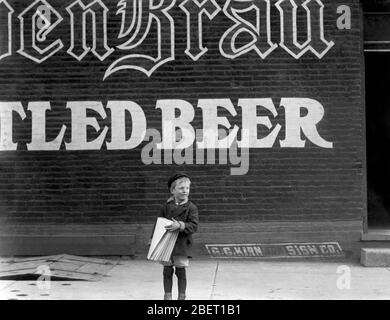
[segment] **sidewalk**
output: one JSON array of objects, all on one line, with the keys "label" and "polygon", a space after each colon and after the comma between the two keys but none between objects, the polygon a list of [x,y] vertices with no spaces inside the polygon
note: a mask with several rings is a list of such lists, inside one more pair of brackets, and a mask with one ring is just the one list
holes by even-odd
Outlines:
[{"label": "sidewalk", "polygon": [[[187,272],[188,286],[187,296],[188,300],[215,300],[224,299],[228,300],[253,299],[390,299],[390,268],[367,268],[360,265],[357,261],[348,260],[336,261],[311,261],[285,260],[281,261],[263,260],[228,260],[203,258],[191,261],[191,265]],[[58,299],[63,300],[78,299],[160,300],[163,296],[162,281],[162,267],[156,263],[139,259],[131,259],[126,257],[119,260],[118,265],[112,269],[104,279],[98,282],[76,281],[50,281],[50,289],[39,289],[34,281],[12,281],[0,280],[0,300],[15,299]],[[350,289],[338,290],[337,283],[340,276],[348,276],[348,269],[343,269],[343,274],[337,273],[337,269],[342,265],[349,266],[351,273]],[[174,297],[176,297],[176,282],[174,282]]]}]

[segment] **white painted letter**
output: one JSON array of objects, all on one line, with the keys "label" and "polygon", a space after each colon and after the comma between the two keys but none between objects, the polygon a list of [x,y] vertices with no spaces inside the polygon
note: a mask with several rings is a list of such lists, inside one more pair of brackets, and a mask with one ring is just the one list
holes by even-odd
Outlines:
[{"label": "white painted letter", "polygon": [[13,111],[19,114],[23,121],[26,117],[22,104],[19,102],[0,102],[0,151],[10,151],[17,150],[17,143],[13,143]]},{"label": "white painted letter", "polygon": [[[141,107],[133,101],[108,101],[107,108],[111,110],[111,142],[107,142],[107,149],[111,150],[132,149],[137,147],[144,139],[146,132],[146,120],[145,115]],[[126,128],[125,117],[126,111],[130,113],[132,121],[132,130],[130,139],[126,140]]]},{"label": "white painted letter", "polygon": [[[175,33],[173,19],[168,12],[174,5],[176,0],[160,0],[156,6],[153,0],[142,0],[126,1],[122,0],[118,2],[119,9],[117,13],[122,15],[122,25],[119,39],[129,34],[131,29],[134,31],[126,42],[116,47],[125,51],[130,51],[142,44],[148,35],[150,39],[150,30],[156,30],[156,34],[152,35],[156,40],[156,56],[154,57],[149,55],[132,53],[124,56],[111,64],[105,74],[104,79],[116,72],[122,70],[131,69],[140,71],[150,77],[155,70],[164,64],[175,59],[175,43],[174,39]],[[129,28],[123,27],[125,21],[124,17],[132,16],[126,12],[130,10],[133,14],[136,28],[132,22]],[[151,47],[149,42],[147,47]],[[132,7],[129,2],[133,3]]]},{"label": "white painted letter", "polygon": [[226,117],[218,117],[218,107],[224,108],[226,110],[233,116],[238,115],[230,99],[200,99],[198,103],[198,107],[202,109],[203,115],[203,142],[197,142],[198,148],[203,149],[223,149],[230,148],[237,135],[239,127],[235,125],[230,133],[226,138],[219,140],[219,133],[218,129],[219,125],[223,126],[225,128],[229,131],[231,125]]},{"label": "white painted letter", "polygon": [[[63,43],[59,39],[42,48],[40,45],[46,43],[48,36],[53,30],[63,19],[57,11],[45,0],[37,0],[26,8],[18,17],[20,21],[20,36],[21,48],[16,52],[38,63],[41,63],[63,48]],[[29,27],[26,30],[25,26],[25,21]]]},{"label": "white painted letter", "polygon": [[[0,0],[0,15],[1,27],[0,32],[1,36],[0,51],[0,60],[6,57],[11,55],[12,51],[12,16],[14,11],[12,7],[8,3],[6,0]],[[7,31],[3,30],[3,27],[6,27]]]},{"label": "white painted letter", "polygon": [[[157,144],[157,148],[168,149],[185,149],[193,144],[195,137],[194,129],[190,123],[194,117],[194,108],[190,103],[184,100],[157,100],[156,109],[162,109],[162,143]],[[182,132],[182,137],[180,141],[176,141],[176,128],[179,128]],[[180,116],[176,118],[174,113],[177,108],[180,112]]]},{"label": "white painted letter", "polygon": [[[285,128],[286,134],[285,140],[280,140],[281,147],[290,148],[304,148],[306,140],[301,140],[301,130],[311,142],[320,147],[325,148],[333,148],[333,143],[324,140],[319,134],[316,126],[322,119],[324,115],[324,108],[318,101],[307,98],[282,98],[281,101],[280,106],[285,109],[286,129]],[[307,109],[307,115],[301,118],[301,109]]]},{"label": "white painted letter", "polygon": [[72,141],[69,143],[65,143],[67,150],[100,150],[108,130],[105,126],[102,132],[97,139],[87,142],[87,126],[92,126],[96,132],[99,131],[100,127],[95,117],[87,117],[87,110],[92,110],[96,112],[104,119],[106,118],[106,114],[101,102],[85,101],[77,101],[73,102],[68,102],[66,109],[67,108],[71,109],[72,129]]},{"label": "white painted letter", "polygon": [[203,15],[207,15],[207,16],[211,21],[221,10],[215,0],[204,0],[201,4],[196,0],[186,0],[178,6],[186,13],[187,17],[187,48],[185,53],[195,61],[199,59],[203,55],[209,50],[203,46],[203,39],[202,41],[203,33]]},{"label": "white painted letter", "polygon": [[265,127],[270,130],[272,127],[271,121],[270,121],[268,116],[257,116],[257,107],[261,106],[270,111],[275,118],[277,116],[277,112],[271,98],[266,99],[239,99],[238,105],[242,110],[242,127],[243,133],[241,142],[238,143],[241,148],[272,148],[281,128],[281,127],[278,123],[270,134],[264,138],[258,139],[258,125],[266,126]]},{"label": "white painted letter", "polygon": [[28,105],[28,109],[32,115],[32,130],[31,143],[27,143],[27,149],[31,151],[39,150],[44,151],[59,150],[66,130],[66,126],[62,125],[61,131],[55,140],[46,143],[46,111],[51,109],[50,102],[30,102]]},{"label": "white painted letter", "polygon": [[[271,40],[270,0],[250,0],[246,1],[234,0],[227,0],[223,9],[224,14],[235,23],[234,25],[225,32],[221,38],[219,45],[220,51],[223,56],[227,58],[233,59],[246,53],[253,50],[263,59],[267,57],[271,52],[277,48],[277,44],[274,44]],[[244,34],[252,39],[250,42],[239,47],[235,46],[240,43],[239,36],[240,34]],[[255,26],[254,24],[244,18],[246,13],[251,11],[254,10],[256,14]],[[245,15],[240,15],[241,13]]]},{"label": "white painted letter", "polygon": [[281,30],[281,35],[280,46],[296,59],[298,59],[307,52],[310,51],[320,59],[335,45],[333,41],[326,41],[324,34],[324,25],[323,12],[324,6],[320,0],[306,0],[302,5],[306,12],[306,23],[303,23],[303,33],[307,35],[307,39],[302,43],[298,43],[298,33],[300,28],[298,27],[297,6],[294,0],[279,0],[275,5],[280,12]]},{"label": "white painted letter", "polygon": [[[78,60],[82,60],[86,54],[90,51],[100,60],[102,61],[110,55],[115,50],[107,45],[107,14],[109,10],[102,1],[96,0],[85,6],[82,1],[78,0],[73,3],[66,8],[70,16],[71,34],[71,42],[70,47],[67,52]],[[87,23],[87,14],[90,14],[92,18],[92,49],[87,43],[86,37],[87,33],[86,27]],[[101,27],[98,30],[97,26]]]}]

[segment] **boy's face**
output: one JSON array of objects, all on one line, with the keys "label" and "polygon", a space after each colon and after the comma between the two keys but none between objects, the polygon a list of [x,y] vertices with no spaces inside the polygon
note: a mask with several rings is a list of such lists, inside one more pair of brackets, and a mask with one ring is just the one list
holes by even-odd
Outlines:
[{"label": "boy's face", "polygon": [[176,200],[181,202],[188,199],[188,198],[190,191],[190,182],[186,181],[180,181],[176,183],[175,187],[171,191]]}]

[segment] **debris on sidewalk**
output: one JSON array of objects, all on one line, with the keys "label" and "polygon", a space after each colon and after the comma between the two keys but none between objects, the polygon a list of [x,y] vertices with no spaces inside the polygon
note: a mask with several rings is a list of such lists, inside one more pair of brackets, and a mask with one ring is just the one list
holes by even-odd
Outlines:
[{"label": "debris on sidewalk", "polygon": [[20,280],[35,279],[44,274],[50,276],[51,280],[75,280],[98,281],[104,277],[107,277],[107,274],[119,261],[92,258],[86,257],[63,254],[59,255],[41,256],[26,258],[15,258],[0,262],[0,280]]}]

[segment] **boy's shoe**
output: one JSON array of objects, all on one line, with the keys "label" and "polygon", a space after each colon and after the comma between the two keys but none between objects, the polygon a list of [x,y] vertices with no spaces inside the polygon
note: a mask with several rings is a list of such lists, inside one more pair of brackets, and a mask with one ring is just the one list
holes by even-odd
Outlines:
[{"label": "boy's shoe", "polygon": [[178,297],[178,300],[185,300],[186,296],[185,294],[180,293]]},{"label": "boy's shoe", "polygon": [[172,300],[172,293],[165,293],[164,296],[164,300]]}]

